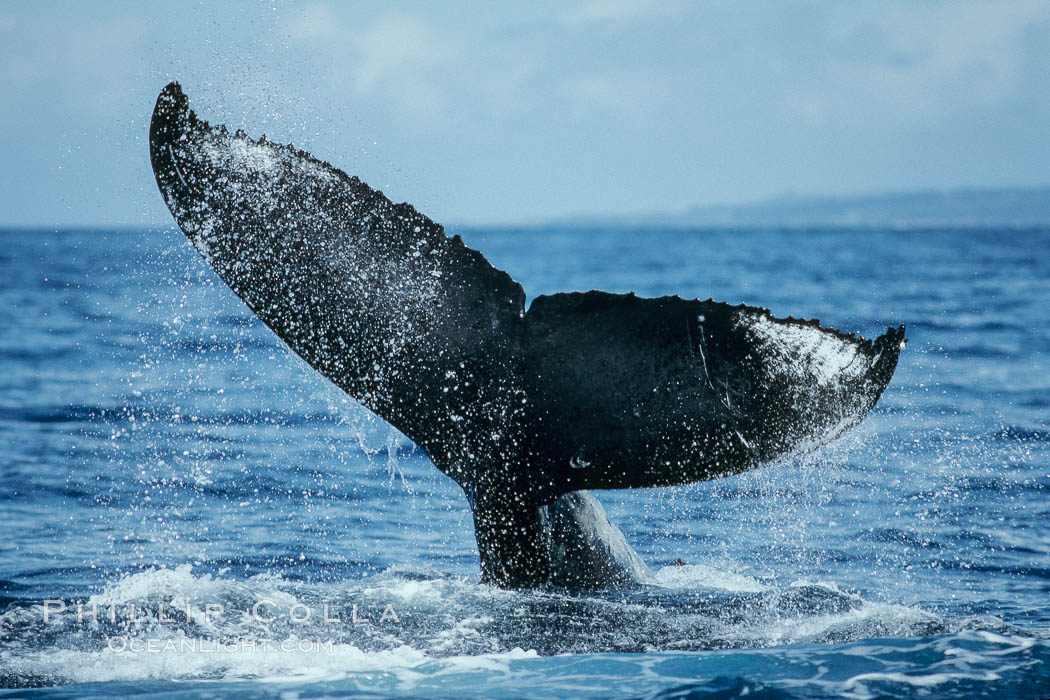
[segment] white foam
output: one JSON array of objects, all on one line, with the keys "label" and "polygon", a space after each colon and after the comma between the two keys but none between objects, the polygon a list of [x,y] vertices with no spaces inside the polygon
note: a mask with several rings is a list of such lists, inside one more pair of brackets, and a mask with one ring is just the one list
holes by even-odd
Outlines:
[{"label": "white foam", "polygon": [[889,636],[911,636],[918,627],[938,621],[936,616],[916,608],[889,604],[862,602],[859,606],[847,611],[807,617],[793,615],[785,619],[776,619],[752,626],[750,633],[758,645],[767,646],[804,643],[821,643],[830,640],[850,640]]},{"label": "white foam", "polygon": [[[172,650],[147,651],[116,650],[86,651],[55,649],[18,653],[0,652],[0,661],[11,673],[33,677],[48,677],[72,683],[209,678],[222,680],[261,679],[272,682],[314,680],[338,680],[352,674],[382,673],[390,675],[407,688],[424,676],[417,669],[427,665],[426,675],[483,671],[506,673],[510,661],[537,657],[537,653],[518,649],[500,653],[435,658],[408,646],[382,651],[364,651],[351,644],[318,645],[311,651],[297,650],[298,640],[285,640],[289,648],[281,648],[280,643],[268,650],[239,647],[235,650],[223,650],[209,640],[174,640]],[[201,650],[187,651],[195,642]]]},{"label": "white foam", "polygon": [[889,672],[873,672],[853,676],[843,683],[842,689],[847,691],[854,690],[868,682],[890,682],[907,685],[918,688],[927,688],[958,680],[967,680],[992,681],[999,680],[1001,676],[991,671],[978,673],[937,673],[921,675],[913,675]]},{"label": "white foam", "polygon": [[690,565],[667,566],[662,568],[654,574],[648,582],[660,586],[671,588],[710,588],[734,592],[763,592],[769,588],[756,579],[745,575],[725,571],[721,571],[708,566],[696,564]]}]

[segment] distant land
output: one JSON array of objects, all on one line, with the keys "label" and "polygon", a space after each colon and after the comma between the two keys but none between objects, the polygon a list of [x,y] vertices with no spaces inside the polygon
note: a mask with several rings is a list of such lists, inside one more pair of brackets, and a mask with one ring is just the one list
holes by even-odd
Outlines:
[{"label": "distant land", "polygon": [[1050,186],[1034,188],[930,190],[843,197],[784,196],[748,204],[700,206],[679,213],[621,217],[575,217],[556,222],[560,224],[589,225],[618,224],[678,227],[709,226],[773,226],[804,227],[846,226],[873,227],[974,226],[1000,225],[1014,227],[1050,225]]}]

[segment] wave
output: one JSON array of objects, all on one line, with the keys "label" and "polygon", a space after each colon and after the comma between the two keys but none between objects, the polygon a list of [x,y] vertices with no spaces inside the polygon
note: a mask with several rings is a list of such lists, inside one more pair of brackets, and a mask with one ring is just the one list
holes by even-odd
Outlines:
[{"label": "wave", "polygon": [[397,681],[397,688],[433,676],[475,673],[507,674],[510,661],[564,655],[653,654],[807,644],[846,644],[879,637],[905,638],[978,631],[1018,635],[1022,633],[992,617],[950,621],[915,607],[868,601],[825,582],[797,582],[786,586],[700,565],[667,567],[655,573],[649,585],[625,590],[580,594],[554,589],[504,592],[473,580],[422,569],[396,568],[346,583],[304,583],[265,573],[245,579],[196,572],[187,565],[142,571],[123,576],[84,600],[20,601],[0,615],[0,686],[32,687],[101,682],[345,678],[369,673]]}]

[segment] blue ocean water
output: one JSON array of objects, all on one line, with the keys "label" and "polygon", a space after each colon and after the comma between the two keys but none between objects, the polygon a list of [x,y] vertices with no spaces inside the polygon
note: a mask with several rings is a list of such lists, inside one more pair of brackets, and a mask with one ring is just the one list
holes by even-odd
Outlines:
[{"label": "blue ocean water", "polygon": [[1050,229],[857,230],[666,230],[547,228],[459,233],[536,294],[589,289],[744,301],[873,337],[891,324],[907,323],[909,340],[892,385],[863,426],[814,455],[723,480],[679,488],[597,493],[613,520],[656,573],[649,585],[607,592],[502,591],[480,584],[469,510],[459,490],[404,439],[310,370],[252,316],[175,230],[0,231],[0,439],[0,697],[160,694],[173,696],[316,697],[344,695],[446,697],[1039,697],[1050,690]]}]

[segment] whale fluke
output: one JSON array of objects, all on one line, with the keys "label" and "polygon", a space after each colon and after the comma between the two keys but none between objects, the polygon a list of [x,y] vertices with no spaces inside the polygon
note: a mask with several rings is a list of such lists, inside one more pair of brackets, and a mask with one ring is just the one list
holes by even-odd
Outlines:
[{"label": "whale fluke", "polygon": [[903,325],[871,341],[822,327],[815,321],[777,318],[764,308],[670,297],[654,299],[595,291],[536,297],[526,313],[524,289],[510,277],[408,204],[396,204],[360,180],[300,150],[210,125],[193,114],[177,82],[160,92],[150,127],[150,155],[158,186],[177,223],[215,271],[278,336],[324,376],[404,433],[464,489],[473,511],[484,580],[506,587],[551,583],[586,586],[636,579],[644,567],[586,489],[636,488],[690,483],[737,473],[817,447],[859,423],[870,411],[891,379],[904,339]]}]

